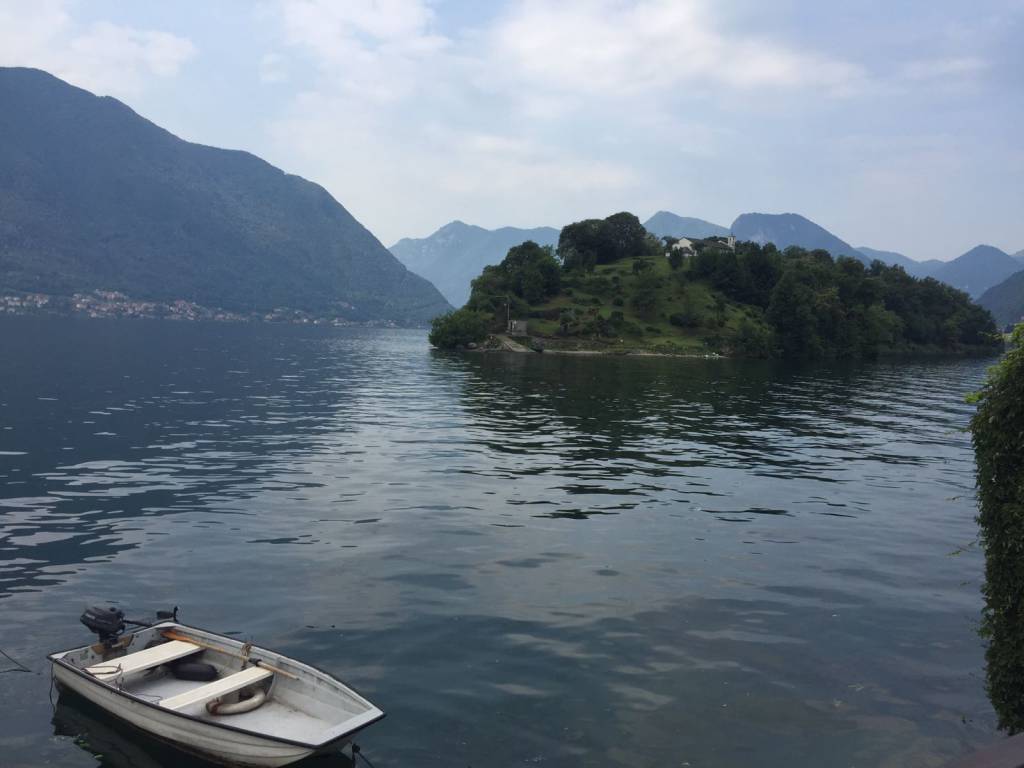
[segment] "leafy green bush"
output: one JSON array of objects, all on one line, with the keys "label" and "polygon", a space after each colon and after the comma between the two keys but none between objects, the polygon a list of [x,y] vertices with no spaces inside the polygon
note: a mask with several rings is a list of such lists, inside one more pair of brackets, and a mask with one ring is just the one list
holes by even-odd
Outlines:
[{"label": "leafy green bush", "polygon": [[976,456],[976,467],[980,513],[978,517],[981,540],[986,556],[985,581],[983,591],[985,601],[981,629],[982,636],[987,639],[986,660],[987,691],[999,719],[999,727],[1012,733],[1024,731],[1024,325],[1018,325],[1012,336],[1010,351],[1000,363],[991,369],[984,388],[972,398],[980,405],[970,424]]},{"label": "leafy green bush", "polygon": [[435,317],[432,322],[428,338],[430,344],[441,349],[453,349],[482,341],[488,334],[488,320],[485,314],[464,308]]},{"label": "leafy green bush", "polygon": [[671,314],[669,317],[669,323],[677,327],[688,328],[695,328],[701,326],[701,315],[691,306],[685,304],[681,312]]},{"label": "leafy green bush", "polygon": [[733,346],[736,352],[745,357],[769,358],[775,355],[773,334],[770,329],[748,317],[743,317],[738,326],[736,335],[733,341]]}]

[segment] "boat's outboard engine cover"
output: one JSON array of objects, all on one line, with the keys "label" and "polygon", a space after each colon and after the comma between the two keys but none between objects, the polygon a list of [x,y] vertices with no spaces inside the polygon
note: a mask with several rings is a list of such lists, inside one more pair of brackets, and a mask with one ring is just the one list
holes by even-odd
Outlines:
[{"label": "boat's outboard engine cover", "polygon": [[98,635],[101,641],[110,644],[125,628],[125,620],[123,611],[114,607],[109,608],[94,606],[87,609],[80,618],[81,623]]}]

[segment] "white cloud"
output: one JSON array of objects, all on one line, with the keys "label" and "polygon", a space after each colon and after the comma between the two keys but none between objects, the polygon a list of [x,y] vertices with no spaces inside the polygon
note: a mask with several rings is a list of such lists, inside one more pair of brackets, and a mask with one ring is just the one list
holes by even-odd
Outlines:
[{"label": "white cloud", "polygon": [[[436,225],[455,215],[510,216],[509,210],[532,211],[539,221],[559,221],[586,211],[588,199],[597,209],[617,210],[644,194],[641,153],[656,143],[665,146],[664,158],[710,157],[718,151],[719,137],[731,131],[706,114],[678,113],[679,90],[709,95],[728,90],[741,102],[755,89],[815,89],[832,95],[855,86],[863,76],[858,68],[833,59],[793,50],[753,35],[730,36],[714,22],[714,8],[696,0],[625,2],[518,2],[480,28],[462,30],[452,38],[439,33],[433,8],[423,0],[359,0],[343,3],[326,0],[278,0],[271,14],[282,31],[279,43],[314,66],[315,77],[271,130],[277,158],[321,180],[386,240],[392,235],[396,209],[408,220],[428,219]],[[574,213],[550,211],[552,199]],[[374,208],[373,198],[389,200],[388,209]]]},{"label": "white cloud", "polygon": [[153,77],[166,78],[175,76],[185,62],[195,56],[197,50],[190,40],[166,32],[99,22],[83,27],[74,23],[63,0],[44,0],[34,3],[0,2],[0,65],[39,67],[75,84],[100,93],[127,96],[135,95],[144,89],[146,80]]},{"label": "white cloud", "polygon": [[829,57],[792,50],[780,44],[748,34],[731,34],[716,27],[711,6],[702,0],[651,0],[629,3],[618,0],[569,0],[557,3],[526,0],[515,5],[492,30],[491,39],[498,61],[498,70],[518,75],[538,88],[584,93],[664,91],[681,86],[689,86],[742,89],[815,87],[838,93],[854,88],[864,76],[858,67]]},{"label": "white cloud", "polygon": [[448,47],[450,40],[432,32],[433,11],[421,0],[347,0],[341,3],[330,0],[281,0],[279,8],[287,44],[299,48],[312,57],[333,88],[372,102],[386,103],[397,101],[415,94],[421,64]]}]

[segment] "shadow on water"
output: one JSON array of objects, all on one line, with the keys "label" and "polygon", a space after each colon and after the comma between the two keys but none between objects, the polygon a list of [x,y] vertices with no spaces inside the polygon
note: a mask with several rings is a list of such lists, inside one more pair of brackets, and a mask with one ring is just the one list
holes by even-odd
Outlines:
[{"label": "shadow on water", "polygon": [[[95,704],[69,691],[63,691],[58,698],[52,720],[54,736],[70,738],[77,747],[92,757],[104,768],[217,768],[215,764],[190,755],[145,734],[113,717]],[[355,763],[346,755],[336,752],[330,754],[315,756],[293,764],[297,768],[355,768]]]}]

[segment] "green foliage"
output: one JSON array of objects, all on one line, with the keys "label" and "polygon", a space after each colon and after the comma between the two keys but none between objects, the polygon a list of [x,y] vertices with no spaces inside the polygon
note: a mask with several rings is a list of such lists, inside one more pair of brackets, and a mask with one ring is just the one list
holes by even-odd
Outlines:
[{"label": "green foliage", "polygon": [[464,308],[435,317],[432,321],[428,339],[430,344],[441,349],[453,349],[480,342],[488,336],[489,322],[487,316],[481,313],[465,308]]},{"label": "green foliage", "polygon": [[662,281],[650,268],[640,270],[636,280],[632,300],[632,306],[640,315],[649,317],[656,311],[658,304],[658,291]]},{"label": "green foliage", "polygon": [[985,599],[981,631],[987,640],[986,671],[988,693],[999,720],[999,727],[1013,733],[1024,731],[1024,325],[1018,325],[1012,336],[1012,348],[1003,360],[991,370],[985,386],[975,398],[979,406],[970,426],[976,455],[976,471],[980,512],[978,519],[986,560],[983,594]]},{"label": "green foliage", "polygon": [[691,306],[684,306],[680,312],[674,313],[669,316],[669,321],[672,325],[683,328],[696,328],[700,326],[701,322],[701,315]]},{"label": "green foliage", "polygon": [[573,223],[563,228],[560,235],[557,252],[566,270],[593,271],[597,265],[612,263],[623,258],[640,256],[650,252],[647,233],[635,215],[623,212],[615,214],[603,220],[591,219]]},{"label": "green foliage", "polygon": [[563,228],[558,249],[559,264],[552,251],[528,242],[514,248],[500,265],[488,267],[476,281],[467,307],[488,314],[495,328],[503,325],[506,313],[545,319],[536,329],[555,335],[596,338],[615,335],[627,342],[629,336],[650,348],[678,344],[684,349],[708,348],[742,356],[815,359],[827,357],[866,358],[885,352],[956,352],[993,350],[996,337],[992,318],[965,294],[934,280],[916,280],[899,268],[876,262],[867,268],[859,261],[793,247],[781,252],[773,246],[741,241],[732,248],[722,237],[693,241],[694,257],[687,259],[666,258],[663,242],[645,232],[634,215],[620,213],[603,220],[589,219]]},{"label": "green foliage", "polygon": [[748,317],[744,317],[740,322],[733,343],[734,351],[743,357],[762,358],[772,358],[776,353],[773,332],[763,324],[757,323]]},{"label": "green foliage", "polygon": [[[807,251],[791,246],[777,259],[756,254],[757,245],[742,242],[739,247],[739,278],[731,284],[716,282],[724,294],[758,306],[773,273],[781,275],[768,294],[766,320],[773,326],[782,356],[803,358],[836,357],[870,357],[882,351],[909,351],[922,348],[939,351],[994,350],[998,344],[993,321],[987,311],[972,302],[966,294],[933,279],[917,280],[898,267],[890,267],[876,261],[867,270],[860,262],[842,257],[834,262],[826,251]],[[744,269],[758,264],[757,280]]]},{"label": "green foliage", "polygon": [[472,291],[467,307],[479,311],[498,313],[508,302],[510,311],[516,314],[523,313],[530,305],[539,303],[561,290],[561,269],[550,246],[540,246],[532,241],[527,241],[510,249],[501,264],[486,267],[481,275],[472,282]]}]

